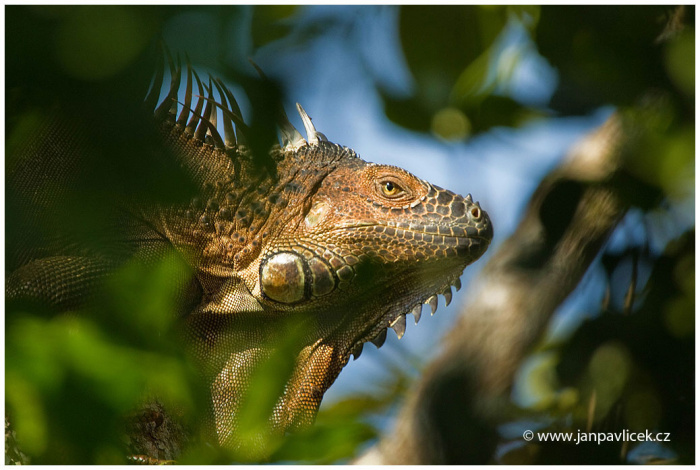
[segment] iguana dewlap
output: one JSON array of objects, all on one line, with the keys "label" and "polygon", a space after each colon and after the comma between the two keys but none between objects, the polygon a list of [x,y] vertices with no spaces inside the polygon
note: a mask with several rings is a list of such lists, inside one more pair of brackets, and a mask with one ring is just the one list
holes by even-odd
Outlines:
[{"label": "iguana dewlap", "polygon": [[[281,127],[282,143],[271,150],[266,163],[255,159],[245,141],[246,128],[234,98],[219,79],[205,87],[188,66],[185,100],[178,103],[181,69],[173,70],[168,97],[157,103],[163,76],[157,77],[147,102],[154,110],[165,143],[198,186],[199,195],[185,205],[158,204],[127,208],[139,227],[147,227],[149,243],[175,247],[196,272],[183,297],[189,309],[184,319],[188,345],[210,387],[213,428],[220,445],[236,447],[237,419],[249,379],[258,365],[273,356],[289,325],[295,325],[294,369],[270,417],[270,429],[284,431],[311,423],[324,394],[352,355],[358,358],[366,341],[381,347],[391,326],[401,338],[410,312],[418,322],[423,303],[435,312],[438,293],[451,302],[451,285],[459,288],[461,271],[485,252],[494,233],[487,213],[474,201],[433,185],[397,167],[365,162],[350,149],[330,142],[314,128],[308,115],[298,106],[306,131],[305,139],[286,120]],[[82,291],[71,284],[65,275],[62,288],[41,285],[53,268],[69,273],[72,266],[92,266],[90,258],[66,256],[47,260],[35,255],[8,277],[8,296],[39,295],[56,304],[77,299]],[[94,278],[109,270],[96,263]],[[217,116],[224,130],[222,138],[216,127]]]}]

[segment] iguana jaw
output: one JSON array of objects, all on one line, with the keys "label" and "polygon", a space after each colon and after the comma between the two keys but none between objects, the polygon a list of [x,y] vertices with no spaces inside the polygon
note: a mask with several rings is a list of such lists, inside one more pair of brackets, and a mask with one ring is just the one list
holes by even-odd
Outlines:
[{"label": "iguana jaw", "polygon": [[401,277],[401,281],[388,282],[374,293],[374,298],[381,298],[381,307],[370,304],[363,308],[358,308],[355,314],[349,316],[339,329],[343,331],[353,331],[354,335],[337,335],[338,342],[342,344],[343,353],[348,360],[351,354],[357,359],[362,352],[364,343],[371,342],[378,348],[382,346],[386,338],[388,327],[393,329],[400,340],[403,336],[406,328],[407,315],[412,314],[416,324],[420,320],[424,304],[428,305],[432,316],[438,308],[438,295],[444,296],[446,306],[452,301],[453,287],[458,291],[461,287],[460,276],[468,263],[452,264],[449,259],[444,262],[422,267],[421,272],[404,273]]}]

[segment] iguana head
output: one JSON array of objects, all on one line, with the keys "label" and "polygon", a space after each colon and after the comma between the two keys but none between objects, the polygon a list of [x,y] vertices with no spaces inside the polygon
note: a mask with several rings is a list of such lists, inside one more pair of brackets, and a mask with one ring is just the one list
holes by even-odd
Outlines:
[{"label": "iguana head", "polygon": [[[215,101],[210,81],[208,102],[203,114],[201,97],[189,126],[185,125],[192,94],[189,90],[179,119],[160,111],[164,130],[176,153],[201,183],[202,193],[186,207],[166,209],[158,215],[174,246],[188,253],[197,272],[197,286],[202,298],[188,319],[193,349],[211,383],[214,413],[219,442],[235,446],[236,417],[244,400],[246,386],[257,365],[274,355],[275,341],[282,341],[290,320],[297,323],[293,372],[271,414],[270,427],[283,430],[311,422],[324,394],[352,355],[358,358],[366,341],[381,347],[391,326],[400,338],[404,334],[407,314],[412,313],[417,323],[424,302],[435,312],[439,293],[449,302],[463,269],[485,253],[493,234],[491,222],[477,202],[431,184],[398,167],[365,162],[349,149],[329,142],[314,127],[305,111],[298,106],[308,136],[304,139],[284,118],[282,145],[271,150],[273,170],[256,165],[239,136],[236,144],[232,123],[243,124],[234,101],[221,82],[214,82],[221,94]],[[213,124],[216,106],[224,110],[226,144]],[[188,90],[192,85],[192,72],[188,73]]]}]

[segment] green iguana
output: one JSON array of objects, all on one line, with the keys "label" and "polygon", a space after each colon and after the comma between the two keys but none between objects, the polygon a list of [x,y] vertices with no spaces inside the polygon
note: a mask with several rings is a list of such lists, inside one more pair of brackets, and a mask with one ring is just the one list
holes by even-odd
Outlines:
[{"label": "green iguana", "polygon": [[[159,100],[164,74],[158,72],[146,101],[154,115],[165,147],[195,183],[198,195],[186,204],[143,203],[126,195],[103,212],[111,236],[96,241],[94,246],[76,246],[70,233],[50,233],[44,226],[41,246],[15,244],[15,252],[8,255],[7,299],[38,298],[63,311],[82,303],[98,283],[128,255],[152,263],[173,247],[193,269],[193,279],[172,279],[178,286],[180,311],[188,348],[199,363],[211,393],[211,425],[219,445],[236,447],[237,416],[248,381],[256,366],[274,355],[277,338],[293,323],[298,334],[293,371],[269,419],[270,430],[282,432],[311,424],[323,396],[352,355],[359,357],[366,341],[381,347],[391,327],[401,339],[409,312],[419,321],[422,305],[427,303],[434,314],[439,293],[450,303],[453,285],[459,290],[462,270],[485,252],[493,235],[491,222],[477,202],[431,184],[397,167],[365,162],[352,150],[330,142],[316,129],[302,106],[296,105],[306,130],[306,139],[284,117],[280,126],[281,144],[273,147],[262,164],[246,144],[247,127],[234,97],[222,81],[209,79],[208,87],[188,65],[185,73],[171,62],[171,82],[166,99]],[[60,120],[43,124],[13,155],[7,181],[9,205],[20,208],[24,227],[31,227],[51,218],[51,205],[57,194],[70,193],[73,152],[91,153],[81,133],[61,125]],[[184,102],[178,102],[182,74],[187,79]],[[141,450],[150,458],[173,458],[150,449]],[[223,138],[216,121],[223,122]]]}]

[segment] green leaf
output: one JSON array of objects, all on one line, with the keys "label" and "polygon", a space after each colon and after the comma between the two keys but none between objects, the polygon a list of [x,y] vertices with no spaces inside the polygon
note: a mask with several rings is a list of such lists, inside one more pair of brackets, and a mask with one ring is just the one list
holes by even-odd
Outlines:
[{"label": "green leaf", "polygon": [[289,34],[291,27],[291,23],[287,20],[291,17],[296,14],[299,7],[295,5],[257,5],[253,7],[252,28],[252,34],[253,46],[257,48],[284,37]]}]

